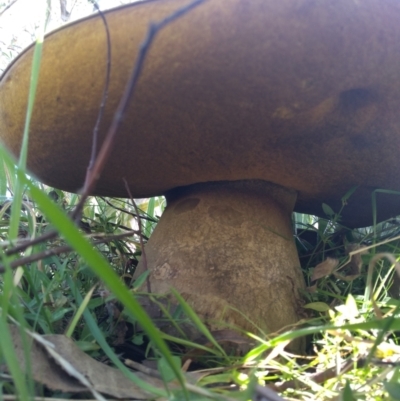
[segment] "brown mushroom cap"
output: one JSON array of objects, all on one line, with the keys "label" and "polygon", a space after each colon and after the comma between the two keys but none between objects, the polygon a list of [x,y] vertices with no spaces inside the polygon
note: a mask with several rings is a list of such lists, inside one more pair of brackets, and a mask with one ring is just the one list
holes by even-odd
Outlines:
[{"label": "brown mushroom cap", "polygon": [[[209,181],[264,180],[298,191],[297,211],[322,215],[322,201],[339,211],[342,196],[354,186],[359,186],[343,211],[343,222],[351,226],[365,226],[372,222],[371,192],[376,189],[400,190],[400,4],[399,0],[327,1],[301,0],[209,0],[167,27],[158,36],[148,56],[138,87],[117,138],[117,143],[96,190],[96,194],[126,197],[123,178],[127,179],[134,197],[144,197],[162,194],[173,188]],[[104,27],[99,16],[94,16],[65,27],[47,36],[44,47],[39,83],[31,126],[28,166],[44,183],[75,192],[82,186],[89,157],[93,130],[101,101],[106,69],[106,44]],[[156,0],[132,4],[109,11],[106,15],[111,34],[112,50],[110,92],[100,136],[105,135],[124,89],[150,22],[160,20],[187,2],[182,0]],[[14,153],[18,153],[25,119],[33,47],[18,57],[2,76],[0,83],[0,136]],[[400,213],[400,200],[396,195],[378,194],[378,220]]]}]

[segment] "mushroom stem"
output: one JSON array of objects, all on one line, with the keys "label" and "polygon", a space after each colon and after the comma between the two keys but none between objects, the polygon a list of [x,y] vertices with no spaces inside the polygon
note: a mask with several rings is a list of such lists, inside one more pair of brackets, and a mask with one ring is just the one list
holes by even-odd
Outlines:
[{"label": "mushroom stem", "polygon": [[[261,329],[264,333],[274,332],[299,320],[298,308],[300,297],[299,290],[305,288],[292,232],[291,215],[296,199],[296,192],[265,181],[255,180],[251,181],[217,182],[200,184],[175,189],[167,193],[167,208],[145,248],[153,293],[167,294],[171,286],[180,292],[198,314],[212,329],[221,328],[221,324],[227,323],[258,334]],[[143,263],[139,263],[138,272],[144,272]]]}]

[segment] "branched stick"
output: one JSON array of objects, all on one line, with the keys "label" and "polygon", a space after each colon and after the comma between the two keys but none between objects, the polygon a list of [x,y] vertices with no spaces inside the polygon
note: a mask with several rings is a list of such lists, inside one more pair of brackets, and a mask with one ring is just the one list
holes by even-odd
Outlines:
[{"label": "branched stick", "polygon": [[206,0],[196,0],[191,3],[179,9],[158,23],[150,24],[145,40],[140,47],[136,62],[132,73],[114,116],[111,126],[108,131],[104,141],[94,163],[93,167],[88,171],[83,188],[81,192],[82,196],[78,205],[73,214],[74,218],[79,215],[87,198],[93,191],[99,179],[109,157],[114,145],[117,132],[123,119],[123,117],[132,99],[147,55],[155,38],[159,31],[167,25],[185,14]]}]

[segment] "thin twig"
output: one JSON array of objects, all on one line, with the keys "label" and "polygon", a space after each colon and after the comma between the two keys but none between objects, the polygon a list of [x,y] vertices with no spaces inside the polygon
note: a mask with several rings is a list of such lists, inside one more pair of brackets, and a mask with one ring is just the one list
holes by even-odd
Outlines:
[{"label": "thin twig", "polygon": [[70,14],[72,13],[68,12],[67,7],[66,0],[60,0],[60,4],[61,20],[65,22],[69,20],[70,16]]},{"label": "thin twig", "polygon": [[4,9],[0,11],[0,17],[13,5],[18,1],[16,0],[12,0]]},{"label": "thin twig", "polygon": [[[107,51],[106,66],[106,75],[102,98],[95,126],[93,130],[91,155],[86,173],[84,188],[86,188],[88,182],[94,179],[90,177],[96,177],[96,183],[102,170],[102,169],[98,172],[98,176],[93,175],[93,169],[97,160],[98,136],[100,125],[104,112],[108,97],[111,71],[111,39],[108,24],[103,12],[100,9],[96,1],[93,1],[93,5],[99,14],[104,26],[106,34],[106,47]],[[73,220],[79,220],[85,202],[90,193],[90,190],[84,191],[84,193],[73,212],[72,215]]]},{"label": "thin twig", "polygon": [[25,251],[28,248],[32,246],[40,244],[48,240],[54,239],[58,234],[58,232],[54,230],[45,233],[40,236],[30,240],[25,241],[6,251],[5,252],[6,256],[10,256],[19,252]]},{"label": "thin twig", "polygon": [[131,215],[131,216],[136,218],[140,217],[142,220],[146,220],[157,224],[158,220],[149,216],[146,216],[142,214],[139,214],[133,213],[127,210],[128,209],[121,208],[115,205],[109,201],[105,198],[104,197],[100,197],[102,200],[110,206],[117,210],[125,213]]},{"label": "thin twig", "polygon": [[[139,239],[141,248],[142,256],[142,260],[144,268],[144,272],[148,270],[146,253],[145,250],[142,232],[142,226],[141,219],[138,208],[135,201],[134,200],[130,191],[130,189],[127,182],[125,178],[124,179],[125,187],[130,198],[136,213],[138,216],[137,218],[138,222],[139,234]],[[151,287],[149,275],[148,274],[146,278],[147,292],[151,294]]]},{"label": "thin twig", "polygon": [[106,75],[104,88],[101,102],[95,126],[93,131],[92,146],[90,161],[87,170],[87,175],[89,175],[94,165],[96,159],[98,144],[98,138],[100,125],[104,112],[108,97],[111,71],[111,41],[109,29],[108,24],[103,12],[100,9],[97,3],[94,0],[93,4],[100,16],[102,20],[105,29],[106,35],[107,60],[106,67]]},{"label": "thin twig", "polygon": [[[62,253],[70,252],[74,249],[67,245],[56,247],[49,249],[47,249],[41,252],[24,257],[20,258],[9,263],[10,268],[13,269],[36,261],[41,260],[50,256],[58,255]],[[114,235],[102,238],[92,242],[93,245],[97,245],[107,243],[117,239],[121,239],[138,233],[135,229],[127,232]],[[6,268],[2,265],[0,265],[0,273],[4,273]]]},{"label": "thin twig", "polygon": [[160,379],[162,379],[161,375],[158,370],[150,368],[142,364],[129,359],[125,359],[124,364],[125,362],[125,365],[134,369],[149,376],[154,377]]},{"label": "thin twig", "polygon": [[145,40],[140,46],[135,65],[127,86],[114,115],[112,123],[109,129],[99,152],[93,166],[86,176],[84,186],[81,192],[82,196],[75,212],[74,217],[80,214],[80,212],[86,199],[93,191],[99,179],[113,148],[118,130],[128,107],[133,97],[146,57],[157,34],[160,30],[170,23],[188,12],[206,0],[196,0],[191,3],[179,9],[158,23],[150,24]]},{"label": "thin twig", "polygon": [[[54,230],[51,230],[42,235],[30,240],[26,240],[20,241],[12,248],[5,251],[5,256],[10,256],[26,250],[28,248],[33,246],[53,239],[58,236],[58,232]],[[122,212],[124,212],[136,217],[136,214],[130,213],[124,209],[120,209],[115,207]],[[142,218],[150,221],[154,221],[149,218],[142,216]],[[125,228],[124,226],[118,225],[119,228]],[[106,201],[106,203],[112,205],[112,204]],[[148,237],[142,236],[146,239]]]}]

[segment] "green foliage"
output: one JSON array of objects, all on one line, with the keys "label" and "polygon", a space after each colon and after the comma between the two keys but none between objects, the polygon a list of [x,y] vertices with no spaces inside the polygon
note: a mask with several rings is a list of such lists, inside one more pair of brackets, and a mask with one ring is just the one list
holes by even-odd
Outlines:
[{"label": "green foliage", "polygon": [[[176,399],[189,399],[247,400],[253,397],[258,385],[268,386],[285,397],[301,400],[322,399],[336,399],[349,400],[400,399],[400,349],[398,342],[400,301],[391,290],[399,254],[398,244],[400,229],[397,221],[376,224],[376,205],[375,194],[372,200],[375,222],[372,228],[353,230],[340,226],[340,210],[334,210],[327,204],[322,205],[326,218],[317,218],[296,213],[293,219],[294,233],[307,286],[303,308],[305,318],[297,327],[263,338],[248,333],[254,345],[243,354],[229,354],[178,292],[173,292],[179,307],[173,313],[153,293],[149,298],[163,312],[164,322],[174,329],[174,335],[160,331],[141,305],[139,291],[146,280],[148,272],[133,280],[133,274],[141,251],[141,241],[149,238],[164,207],[164,198],[152,198],[139,204],[142,232],[137,232],[137,210],[128,200],[94,197],[87,199],[78,225],[70,219],[69,212],[79,203],[79,196],[45,187],[28,176],[25,170],[28,148],[29,122],[32,111],[42,44],[39,40],[34,59],[29,102],[21,159],[15,162],[5,149],[0,148],[0,199],[4,200],[0,214],[0,251],[2,270],[0,281],[0,361],[6,364],[12,380],[0,379],[0,394],[15,394],[23,401],[46,392],[33,382],[29,365],[29,348],[24,328],[40,334],[64,334],[71,338],[93,357],[106,360],[121,371],[137,385],[157,397]],[[142,348],[148,363],[154,362],[164,386],[160,388],[141,379],[121,362],[116,351],[119,324],[135,328],[124,341]],[[24,375],[7,324],[12,322],[20,324],[27,364]],[[285,350],[285,346],[301,336],[308,340],[307,355],[296,356]],[[313,273],[328,257],[337,259],[337,266],[321,278],[313,279]],[[206,340],[202,343],[188,339],[183,329],[183,323],[195,328]],[[13,247],[42,236],[43,240],[11,254]],[[183,369],[188,360],[198,364],[202,370],[188,373]],[[353,187],[342,199],[343,208],[354,191]],[[57,235],[44,237],[56,229]],[[399,195],[392,191],[384,191],[394,196]]]}]

